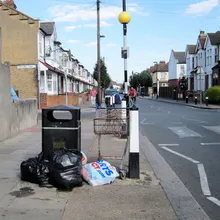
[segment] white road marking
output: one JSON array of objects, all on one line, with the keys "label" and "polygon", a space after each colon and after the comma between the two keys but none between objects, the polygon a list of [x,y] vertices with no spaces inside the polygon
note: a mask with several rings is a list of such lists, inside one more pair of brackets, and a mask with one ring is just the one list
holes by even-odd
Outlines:
[{"label": "white road marking", "polygon": [[214,197],[207,197],[207,199],[214,203],[218,206],[220,206],[220,201]]},{"label": "white road marking", "polygon": [[142,120],[141,123],[142,125],[146,120],[146,118]]},{"label": "white road marking", "polygon": [[220,134],[220,126],[219,125],[217,126],[201,126],[203,127],[218,134]]},{"label": "white road marking", "polygon": [[201,135],[195,132],[184,126],[180,127],[167,127],[181,138],[188,137],[201,137]]},{"label": "white road marking", "polygon": [[182,117],[183,119],[191,121],[200,122],[198,123],[203,123],[207,124],[208,122],[196,119],[190,118],[183,116]]},{"label": "white road marking", "polygon": [[179,146],[179,144],[159,144],[157,145],[161,147],[166,146]]},{"label": "white road marking", "polygon": [[169,123],[176,124],[182,124],[184,122],[171,122]]},{"label": "white road marking", "polygon": [[200,178],[200,182],[202,191],[205,196],[211,196],[211,192],[210,191],[207,177],[203,164],[197,164],[198,169]]},{"label": "white road marking", "polygon": [[193,159],[184,155],[170,149],[166,147],[162,147],[163,149],[169,151],[171,153],[183,158],[193,163],[197,164],[201,163],[200,162]]},{"label": "white road marking", "polygon": [[145,119],[141,121],[141,124],[145,125],[150,124],[154,125],[153,124],[155,123],[147,122],[146,121],[147,119],[145,117]]},{"label": "white road marking", "polygon": [[220,141],[219,143],[217,142],[215,143],[199,143],[204,146],[216,145],[220,145]]}]

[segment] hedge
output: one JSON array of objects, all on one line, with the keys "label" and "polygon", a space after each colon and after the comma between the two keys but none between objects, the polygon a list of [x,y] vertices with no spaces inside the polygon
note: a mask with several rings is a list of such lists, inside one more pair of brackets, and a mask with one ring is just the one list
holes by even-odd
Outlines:
[{"label": "hedge", "polygon": [[206,96],[209,98],[209,103],[214,104],[220,104],[220,86],[215,86],[210,88],[207,90]]}]

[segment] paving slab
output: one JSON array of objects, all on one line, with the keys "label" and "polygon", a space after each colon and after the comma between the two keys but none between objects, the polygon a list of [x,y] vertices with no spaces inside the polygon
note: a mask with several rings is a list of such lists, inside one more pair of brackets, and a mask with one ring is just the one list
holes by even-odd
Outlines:
[{"label": "paving slab", "polygon": [[6,209],[8,210],[2,209],[0,211],[0,219],[3,220],[31,220],[29,219],[36,220],[34,219],[41,220],[58,220],[62,219],[63,214],[63,210],[45,209],[43,210],[39,213],[39,210],[37,209],[33,209],[29,210],[24,207],[22,209],[12,208]]}]

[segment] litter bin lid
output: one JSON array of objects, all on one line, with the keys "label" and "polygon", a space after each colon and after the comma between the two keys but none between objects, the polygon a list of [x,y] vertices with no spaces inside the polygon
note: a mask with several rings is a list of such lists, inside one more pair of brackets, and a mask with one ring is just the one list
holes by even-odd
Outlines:
[{"label": "litter bin lid", "polygon": [[74,106],[59,105],[57,106],[53,106],[45,108],[43,109],[54,110],[80,110],[81,108]]}]

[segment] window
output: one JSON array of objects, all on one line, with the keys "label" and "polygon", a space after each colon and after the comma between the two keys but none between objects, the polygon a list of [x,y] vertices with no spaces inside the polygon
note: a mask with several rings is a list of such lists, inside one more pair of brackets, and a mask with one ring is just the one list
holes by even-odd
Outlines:
[{"label": "window", "polygon": [[198,66],[198,56],[196,56],[196,66]]},{"label": "window", "polygon": [[194,59],[196,58],[192,57],[192,68],[196,67],[195,66]]},{"label": "window", "polygon": [[57,82],[58,84],[57,79],[57,75],[53,75],[53,92],[56,93],[58,89],[58,85]]},{"label": "window", "polygon": [[184,65],[181,65],[180,67],[180,71],[181,75],[184,75],[185,73],[185,69]]},{"label": "window", "polygon": [[49,73],[47,75],[47,83],[48,91],[52,92],[52,75],[53,74]]},{"label": "window", "polygon": [[72,92],[72,86],[73,88],[72,83],[71,81],[68,81],[68,92]]},{"label": "window", "polygon": [[218,50],[219,49],[215,48],[215,63],[217,63],[218,59]]},{"label": "window", "polygon": [[42,38],[40,34],[39,45],[39,51],[41,57],[42,54]]},{"label": "window", "polygon": [[165,80],[166,76],[166,74],[164,73],[160,73],[160,78],[161,80]]},{"label": "window", "polygon": [[41,92],[44,92],[45,86],[44,76],[44,72],[42,70],[40,73],[40,88]]}]

